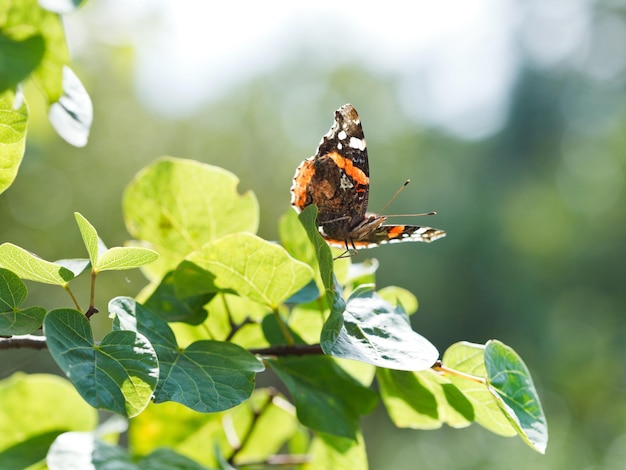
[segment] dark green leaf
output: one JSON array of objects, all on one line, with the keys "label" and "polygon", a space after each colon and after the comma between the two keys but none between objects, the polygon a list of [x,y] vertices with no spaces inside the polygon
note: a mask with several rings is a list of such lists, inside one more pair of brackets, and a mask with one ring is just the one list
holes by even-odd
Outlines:
[{"label": "dark green leaf", "polygon": [[22,38],[18,38],[10,37],[0,30],[0,51],[2,51],[2,60],[0,60],[0,93],[16,88],[18,84],[26,79],[38,66],[44,56],[45,45],[43,37],[39,34],[33,31],[32,35]]},{"label": "dark green leaf", "polygon": [[41,327],[46,311],[43,307],[31,307],[23,309],[19,308],[27,295],[27,289],[24,283],[12,272],[0,267],[0,335],[4,336],[21,335],[32,333]]},{"label": "dark green leaf", "polygon": [[491,340],[486,344],[485,353],[485,365],[491,392],[499,398],[498,403],[502,410],[523,439],[527,444],[537,451],[543,454],[547,446],[548,438],[548,431],[546,419],[537,393],[528,369],[522,360],[512,348],[496,340]]},{"label": "dark green leaf", "polygon": [[142,335],[133,331],[113,331],[105,336],[99,345],[95,345],[89,321],[79,312],[69,309],[58,309],[48,313],[44,320],[44,330],[50,352],[59,366],[67,375],[83,398],[94,407],[107,410],[131,417],[141,412],[147,405],[157,384],[159,369],[156,353],[147,339]]},{"label": "dark green leaf", "polygon": [[288,357],[267,361],[278,376],[284,382],[295,402],[298,417],[301,423],[314,430],[352,439],[356,439],[358,434],[360,416],[371,412],[376,405],[377,397],[375,393],[362,385],[339,367],[331,358],[324,356],[303,356],[301,357]]},{"label": "dark green leaf", "polygon": [[183,322],[195,325],[199,325],[206,320],[207,312],[204,306],[213,298],[215,294],[204,294],[187,297],[182,297],[177,294],[175,286],[174,273],[170,271],[163,279],[157,288],[145,303],[145,307],[160,318],[168,322]]},{"label": "dark green leaf", "polygon": [[401,370],[416,371],[430,368],[438,358],[438,351],[429,341],[412,330],[408,317],[400,307],[395,307],[381,298],[372,290],[374,286],[361,286],[353,292],[347,302],[343,317],[343,325],[334,343],[325,336],[329,330],[325,325],[321,342],[325,353],[338,357],[357,360],[381,367]]},{"label": "dark green leaf", "polygon": [[197,341],[184,349],[178,347],[174,334],[167,323],[130,298],[118,297],[109,302],[109,310],[115,317],[115,328],[124,330],[137,331],[146,335],[156,350],[160,366],[160,379],[154,395],[154,402],[177,401],[199,412],[212,412],[221,411],[237,405],[247,399],[253,391],[255,374],[264,370],[264,366],[249,352],[235,344],[218,341]]}]

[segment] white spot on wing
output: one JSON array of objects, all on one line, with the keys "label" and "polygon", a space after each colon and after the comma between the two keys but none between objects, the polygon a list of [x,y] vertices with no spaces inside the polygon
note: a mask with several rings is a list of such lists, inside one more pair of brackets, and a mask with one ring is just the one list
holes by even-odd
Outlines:
[{"label": "white spot on wing", "polygon": [[337,136],[339,140],[343,140],[347,138],[347,133],[343,130],[339,132]]},{"label": "white spot on wing", "polygon": [[359,139],[355,137],[351,137],[349,142],[349,146],[352,148],[357,149],[362,151],[365,150],[366,146],[365,141],[364,139]]}]

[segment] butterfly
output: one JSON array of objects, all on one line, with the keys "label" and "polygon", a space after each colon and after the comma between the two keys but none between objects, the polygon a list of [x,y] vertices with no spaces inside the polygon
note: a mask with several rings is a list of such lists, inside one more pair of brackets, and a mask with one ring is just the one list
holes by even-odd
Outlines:
[{"label": "butterfly", "polygon": [[374,247],[386,243],[416,241],[431,242],[445,236],[445,232],[435,228],[411,225],[386,225],[387,216],[367,212],[369,193],[369,167],[366,143],[360,119],[356,109],[349,103],[335,111],[334,122],[330,130],[322,139],[314,156],[303,161],[296,170],[291,189],[291,204],[298,213],[313,203],[318,207],[317,221],[321,235],[330,246],[345,249],[348,256],[355,254],[361,249]]}]

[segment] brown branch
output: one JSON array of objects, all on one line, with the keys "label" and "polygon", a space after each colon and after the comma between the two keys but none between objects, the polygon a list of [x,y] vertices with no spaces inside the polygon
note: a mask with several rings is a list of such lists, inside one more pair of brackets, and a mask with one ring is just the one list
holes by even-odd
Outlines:
[{"label": "brown branch", "polygon": [[265,348],[250,349],[249,352],[256,355],[269,356],[281,356],[294,355],[298,356],[307,355],[323,355],[324,353],[320,344],[305,345],[299,344],[292,345],[278,345]]},{"label": "brown branch", "polygon": [[47,348],[46,338],[45,336],[27,335],[22,336],[0,337],[0,350],[16,349],[21,348],[27,348],[31,349],[42,350]]}]

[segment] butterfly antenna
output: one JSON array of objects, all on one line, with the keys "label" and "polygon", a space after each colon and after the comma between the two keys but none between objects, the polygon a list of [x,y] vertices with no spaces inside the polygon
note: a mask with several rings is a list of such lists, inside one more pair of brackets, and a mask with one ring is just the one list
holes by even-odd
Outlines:
[{"label": "butterfly antenna", "polygon": [[[380,212],[382,214],[384,214],[386,210],[389,206],[391,204],[410,182],[410,179],[407,179],[402,185],[390,199]],[[399,214],[387,215],[387,217],[398,217],[427,216],[434,215],[438,214],[434,211],[429,212],[413,214]]]},{"label": "butterfly antenna", "polygon": [[385,205],[381,211],[379,212],[383,215],[385,211],[389,206],[391,204],[410,182],[410,179],[407,179],[402,185],[390,199]]}]

